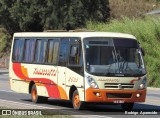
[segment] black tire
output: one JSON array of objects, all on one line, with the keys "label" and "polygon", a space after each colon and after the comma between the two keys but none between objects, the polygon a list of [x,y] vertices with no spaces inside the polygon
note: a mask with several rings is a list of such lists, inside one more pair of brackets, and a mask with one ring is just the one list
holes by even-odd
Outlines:
[{"label": "black tire", "polygon": [[77,90],[75,90],[72,97],[72,104],[74,109],[80,110],[84,109],[85,103],[85,102],[80,101],[79,98],[79,94]]},{"label": "black tire", "polygon": [[42,103],[43,101],[43,97],[42,96],[38,96],[37,93],[37,89],[35,84],[32,86],[31,93],[32,102],[37,103]]},{"label": "black tire", "polygon": [[41,95],[42,99],[42,103],[47,103],[48,101],[48,97],[42,97]]},{"label": "black tire", "polygon": [[124,103],[122,104],[121,105],[121,106],[124,112],[125,111],[131,111],[133,109],[134,105],[134,103]]}]

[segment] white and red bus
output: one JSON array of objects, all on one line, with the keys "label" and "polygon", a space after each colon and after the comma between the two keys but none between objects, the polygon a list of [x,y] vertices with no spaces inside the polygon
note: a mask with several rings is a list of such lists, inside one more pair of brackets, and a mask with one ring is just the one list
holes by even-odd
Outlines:
[{"label": "white and red bus", "polygon": [[46,102],[50,98],[67,100],[71,100],[75,109],[83,109],[86,103],[114,103],[121,104],[123,110],[132,109],[135,102],[145,102],[146,95],[147,79],[146,71],[143,58],[144,53],[135,37],[129,34],[118,33],[100,32],[41,32],[35,33],[27,32],[25,33],[15,33],[13,37],[13,41],[11,50],[9,68],[10,85],[12,90],[21,93],[26,93],[31,94],[32,101],[36,103],[41,102]]}]

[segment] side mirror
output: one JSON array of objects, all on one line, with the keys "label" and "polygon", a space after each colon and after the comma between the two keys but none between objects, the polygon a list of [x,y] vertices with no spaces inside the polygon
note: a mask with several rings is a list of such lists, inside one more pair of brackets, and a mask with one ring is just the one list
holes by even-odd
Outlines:
[{"label": "side mirror", "polygon": [[143,49],[141,48],[142,55],[145,56],[145,53]]}]

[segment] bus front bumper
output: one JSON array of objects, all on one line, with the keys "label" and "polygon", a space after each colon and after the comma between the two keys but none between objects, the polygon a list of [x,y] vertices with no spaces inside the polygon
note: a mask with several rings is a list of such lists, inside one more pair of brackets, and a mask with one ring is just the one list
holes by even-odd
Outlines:
[{"label": "bus front bumper", "polygon": [[123,102],[121,103],[125,102],[123,103],[132,102],[145,102],[146,94],[146,89],[140,90],[108,90],[96,89],[88,88],[86,91],[86,102],[105,102],[118,103]]}]

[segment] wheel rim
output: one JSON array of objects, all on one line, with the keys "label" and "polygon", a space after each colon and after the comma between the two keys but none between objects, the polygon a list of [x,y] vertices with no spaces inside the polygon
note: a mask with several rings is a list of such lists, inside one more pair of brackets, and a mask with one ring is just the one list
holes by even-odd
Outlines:
[{"label": "wheel rim", "polygon": [[35,100],[37,95],[37,93],[36,89],[33,89],[32,92],[32,99]]},{"label": "wheel rim", "polygon": [[79,107],[80,103],[79,95],[77,93],[74,97],[74,105],[75,107]]}]

